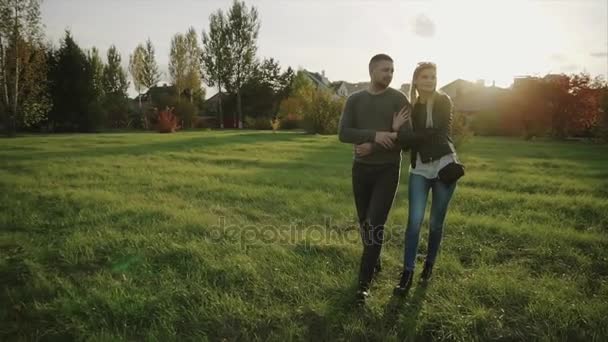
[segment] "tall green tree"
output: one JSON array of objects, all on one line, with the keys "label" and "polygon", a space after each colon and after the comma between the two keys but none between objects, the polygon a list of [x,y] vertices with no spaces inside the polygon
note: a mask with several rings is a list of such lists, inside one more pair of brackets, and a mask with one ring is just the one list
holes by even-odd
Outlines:
[{"label": "tall green tree", "polygon": [[188,47],[185,35],[178,33],[173,36],[171,41],[171,45],[169,63],[169,72],[172,82],[176,89],[177,102],[180,102],[182,93],[186,89],[187,85],[188,59]]},{"label": "tall green tree", "polygon": [[218,91],[218,108],[220,127],[224,128],[223,120],[224,110],[222,102],[223,98],[223,92],[230,79],[233,70],[231,64],[231,50],[228,44],[229,40],[228,21],[221,9],[209,16],[209,30],[202,33],[202,64],[205,83],[211,87],[217,87]]},{"label": "tall green tree", "polygon": [[[87,132],[96,131],[102,124],[99,117],[90,111],[90,106],[96,99],[95,68],[100,68],[99,64],[91,65],[82,49],[77,44],[69,31],[67,30],[58,50],[51,54],[49,75],[50,89],[53,105],[48,117],[54,131],[80,131]],[[90,59],[94,63],[99,63],[99,58],[93,50]]]},{"label": "tall green tree", "polygon": [[127,74],[121,64],[121,55],[113,44],[108,50],[107,55],[107,63],[104,68],[102,81],[105,97],[105,107],[108,112],[109,125],[114,128],[126,127],[128,123],[128,118],[127,114],[128,108],[128,100],[127,91],[129,84],[127,78]]},{"label": "tall green tree", "polygon": [[104,107],[105,94],[103,84],[103,76],[105,65],[100,55],[99,50],[95,47],[87,52],[87,75],[90,79],[90,84],[88,81],[89,89],[89,98],[87,116],[89,116],[89,120],[94,128],[96,130],[102,126],[106,120],[106,110]]},{"label": "tall green tree", "polygon": [[129,72],[131,76],[133,82],[134,88],[138,94],[139,106],[141,110],[142,104],[141,99],[142,93],[145,88],[143,80],[143,75],[145,48],[140,43],[129,57]]},{"label": "tall green tree", "polygon": [[151,103],[152,97],[149,91],[153,87],[160,81],[161,74],[155,57],[155,50],[149,37],[144,44],[139,44],[134,51],[130,58],[129,69],[130,72],[134,81],[134,86],[139,95],[138,95],[140,111],[140,118],[142,126],[146,129],[149,127],[148,116],[143,109],[142,102],[142,95],[144,92],[148,92],[148,103]]},{"label": "tall green tree", "polygon": [[100,55],[99,50],[95,47],[87,52],[87,59],[91,72],[93,89],[96,96],[100,101],[103,97],[104,93],[103,86],[103,76],[105,65]]},{"label": "tall green tree", "polygon": [[196,96],[201,94],[202,78],[202,71],[201,60],[202,50],[198,41],[198,36],[194,28],[191,27],[185,35],[186,44],[187,68],[186,66],[185,84],[189,92],[190,103],[193,104],[195,96]]},{"label": "tall green tree", "polygon": [[160,80],[161,75],[155,56],[155,50],[153,45],[150,39],[148,38],[145,45],[143,56],[141,82],[142,86],[143,86],[148,90],[157,84]]},{"label": "tall green tree", "polygon": [[270,117],[276,117],[278,113],[281,101],[286,98],[289,94],[294,75],[293,70],[289,67],[286,71],[282,72],[279,64],[274,58],[269,58],[257,63],[251,76],[247,83],[245,83],[242,90],[244,103],[243,107],[250,113]]},{"label": "tall green tree", "polygon": [[[44,118],[50,105],[44,102],[49,99],[45,94],[46,79],[46,55],[43,51],[40,8],[41,0],[0,0],[0,110],[2,110],[7,135],[14,136],[19,125],[28,125]],[[37,112],[31,117],[32,111]],[[37,103],[35,99],[41,99]]]},{"label": "tall green tree", "polygon": [[121,64],[122,57],[116,47],[113,45],[108,49],[107,56],[107,63],[104,68],[102,81],[104,90],[107,94],[114,94],[121,95],[126,97],[129,84],[126,73]]},{"label": "tall green tree", "polygon": [[254,71],[257,49],[257,41],[260,25],[257,9],[253,6],[249,9],[244,1],[234,0],[227,16],[228,22],[228,45],[231,51],[230,65],[234,68],[227,85],[232,92],[236,93],[237,103],[237,115],[238,127],[242,128],[242,122],[243,118],[241,92],[243,86],[249,79],[252,75]]}]

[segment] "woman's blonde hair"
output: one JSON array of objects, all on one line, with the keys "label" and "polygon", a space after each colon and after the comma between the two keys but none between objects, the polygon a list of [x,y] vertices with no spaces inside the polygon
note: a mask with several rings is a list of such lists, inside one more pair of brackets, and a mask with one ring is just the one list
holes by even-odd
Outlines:
[{"label": "woman's blonde hair", "polygon": [[[431,62],[419,62],[414,70],[411,84],[410,89],[410,101],[412,106],[416,104],[418,100],[418,94],[415,82],[416,79],[423,70],[430,69],[437,70],[436,64]],[[426,127],[433,127],[433,121],[432,117],[433,107],[435,96],[437,92],[435,89],[431,97],[427,100],[426,107],[427,116]]]},{"label": "woman's blonde hair", "polygon": [[414,70],[411,84],[410,89],[410,101],[414,104],[417,100],[417,89],[415,85],[415,81],[416,79],[422,71],[428,69],[432,69],[437,70],[437,67],[435,63],[429,62],[419,62]]}]

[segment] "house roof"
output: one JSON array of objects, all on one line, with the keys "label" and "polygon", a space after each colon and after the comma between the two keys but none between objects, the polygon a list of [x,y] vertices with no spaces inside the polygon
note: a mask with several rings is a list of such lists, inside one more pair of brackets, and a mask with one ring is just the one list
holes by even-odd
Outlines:
[{"label": "house roof", "polygon": [[[204,101],[206,102],[214,102],[218,100],[219,98],[219,92],[218,92],[209,98]],[[229,94],[228,94],[224,92],[222,94],[222,98],[225,99],[229,97]]]},{"label": "house roof", "polygon": [[370,82],[365,82],[351,83],[345,82],[346,87],[348,91],[349,95],[355,92],[367,89],[369,86]]},{"label": "house roof", "polygon": [[452,99],[454,104],[455,111],[475,112],[496,109],[501,96],[505,94],[508,90],[494,86],[488,87],[477,87]]},{"label": "house roof", "polygon": [[344,81],[337,81],[331,83],[331,86],[336,92],[343,84],[347,91],[347,94],[350,95],[355,92],[366,89],[369,87],[369,82],[363,82],[351,83]]},{"label": "house roof", "polygon": [[440,88],[440,90],[450,96],[450,98],[454,99],[461,95],[466,93],[478,87],[483,87],[470,81],[465,80],[461,79],[457,79]]},{"label": "house roof", "polygon": [[322,86],[320,87],[331,88],[331,84],[328,79],[321,74],[314,72],[309,71],[304,69],[305,74],[314,82],[317,87]]},{"label": "house roof", "polygon": [[342,81],[337,81],[335,82],[331,82],[330,87],[335,91],[336,91],[346,82]]}]

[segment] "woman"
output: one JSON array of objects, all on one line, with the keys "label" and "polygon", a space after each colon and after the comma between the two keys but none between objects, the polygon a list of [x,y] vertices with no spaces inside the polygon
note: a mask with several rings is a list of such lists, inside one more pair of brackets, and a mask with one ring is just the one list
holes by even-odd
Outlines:
[{"label": "woman", "polygon": [[410,93],[410,100],[413,106],[413,110],[409,121],[415,134],[423,134],[427,136],[422,142],[411,146],[411,162],[409,176],[409,205],[408,222],[406,232],[404,258],[404,269],[399,283],[395,289],[396,294],[403,295],[407,293],[412,283],[417,252],[421,225],[423,221],[429,190],[432,192],[432,200],[430,218],[430,229],[427,256],[421,276],[421,281],[428,281],[431,276],[433,267],[438,253],[443,231],[443,224],[447,213],[448,205],[456,187],[456,181],[447,184],[439,179],[439,172],[444,166],[457,161],[456,152],[450,134],[452,115],[452,103],[448,95],[436,91],[437,79],[437,69],[434,63],[423,62],[418,64],[414,72]]}]

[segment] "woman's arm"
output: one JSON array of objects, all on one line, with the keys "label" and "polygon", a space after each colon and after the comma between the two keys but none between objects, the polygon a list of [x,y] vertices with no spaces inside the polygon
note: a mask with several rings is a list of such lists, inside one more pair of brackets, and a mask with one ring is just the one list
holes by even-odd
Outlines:
[{"label": "woman's arm", "polygon": [[446,137],[446,138],[451,135],[451,130],[453,115],[453,104],[449,96],[445,94],[441,94],[436,103],[434,104],[433,113],[435,125],[439,135]]},{"label": "woman's arm", "polygon": [[[376,142],[372,143],[372,152],[383,151],[398,151],[402,149],[400,145],[397,143],[396,142],[392,148],[387,148],[378,143],[374,143]],[[395,140],[397,139],[395,135]]]},{"label": "woman's arm", "polygon": [[397,141],[400,147],[403,149],[415,148],[416,147],[427,142],[435,134],[433,129],[423,129],[414,131],[411,125],[408,123],[403,125],[397,133]]}]

